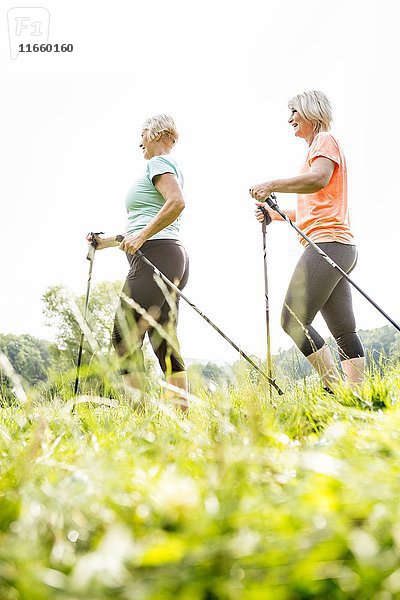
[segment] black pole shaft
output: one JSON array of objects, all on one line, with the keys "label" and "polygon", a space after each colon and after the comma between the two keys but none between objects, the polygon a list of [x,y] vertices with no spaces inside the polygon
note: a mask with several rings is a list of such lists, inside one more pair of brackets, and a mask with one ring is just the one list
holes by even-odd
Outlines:
[{"label": "black pole shaft", "polygon": [[296,224],[292,222],[288,215],[281,210],[277,204],[276,199],[274,194],[270,194],[272,195],[266,199],[267,204],[295,229],[298,234],[310,244],[333,268],[337,269],[348,282],[356,289],[400,332],[400,325],[391,318],[376,302],[353,281],[344,270],[339,267],[332,259],[305,234],[298,228]]},{"label": "black pole shaft", "polygon": [[271,386],[273,386],[279,395],[283,395],[283,392],[272,378],[259,368],[255,362],[234,342],[216,325],[192,302],[183,294],[181,290],[166,277],[152,262],[148,260],[139,249],[136,253],[147,265],[151,267],[156,274],[167,284],[188,304],[212,327],[245,359],[248,363],[268,381]]},{"label": "black pole shaft", "polygon": [[[88,235],[92,236],[92,241],[89,247],[87,255],[87,259],[90,262],[86,293],[84,311],[84,319],[86,323],[89,299],[93,265],[97,243],[93,236],[100,234],[104,232],[94,233],[92,232]],[[80,373],[83,352],[84,332],[81,332],[77,364],[76,376],[74,388],[74,395],[77,395],[79,389]]]},{"label": "black pole shaft", "polygon": [[[74,390],[74,394],[77,395],[79,387],[80,374],[80,370],[82,359],[84,336],[83,330],[80,337],[80,343],[78,356],[76,376]],[[93,258],[89,259],[90,261],[88,280],[85,300],[84,315],[84,319],[86,322],[88,304],[89,300],[92,272],[94,256],[94,251],[93,253]]]},{"label": "black pole shaft", "polygon": [[264,271],[265,304],[266,314],[266,324],[267,346],[267,371],[268,377],[272,379],[272,366],[271,347],[270,324],[269,296],[268,281],[267,249],[266,237],[267,217],[267,210],[264,214],[264,219],[262,223],[263,247]]}]

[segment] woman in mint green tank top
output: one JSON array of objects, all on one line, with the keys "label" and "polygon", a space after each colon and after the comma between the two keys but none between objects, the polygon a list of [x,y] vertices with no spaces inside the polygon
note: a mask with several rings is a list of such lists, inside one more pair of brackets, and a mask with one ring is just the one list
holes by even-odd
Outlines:
[{"label": "woman in mint green tank top", "polygon": [[[179,239],[180,216],[185,206],[183,191],[184,180],[176,161],[171,152],[179,136],[173,119],[168,115],[157,115],[144,122],[140,146],[147,163],[145,171],[133,184],[126,197],[127,227],[124,239],[120,244],[115,237],[107,238],[96,236],[97,250],[117,246],[125,252],[130,266],[114,321],[113,343],[120,360],[120,370],[127,388],[136,399],[141,399],[145,385],[145,373],[142,346],[146,332],[168,383],[182,390],[176,399],[184,411],[187,407],[187,376],[176,333],[179,298],[175,298],[176,310],[171,309],[162,291],[153,278],[153,271],[135,254],[138,249],[163,273],[181,289],[187,284],[189,265],[187,254]],[[138,304],[164,328],[171,343],[132,307],[129,298]]]}]

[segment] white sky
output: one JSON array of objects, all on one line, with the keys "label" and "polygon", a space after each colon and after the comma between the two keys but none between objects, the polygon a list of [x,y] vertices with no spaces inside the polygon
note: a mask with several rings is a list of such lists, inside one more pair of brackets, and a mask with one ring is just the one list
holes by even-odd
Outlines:
[{"label": "white sky", "polygon": [[[11,61],[6,12],[17,5],[3,1],[0,16],[0,62],[1,192],[0,245],[2,288],[0,299],[0,333],[26,333],[51,338],[51,331],[43,325],[41,296],[49,285],[64,284],[76,292],[85,293],[88,270],[85,236],[89,230],[104,230],[108,236],[125,230],[124,195],[145,166],[138,145],[142,121],[153,113],[168,112],[174,116],[181,134],[175,153],[185,176],[186,206],[182,236],[191,258],[191,277],[184,293],[247,352],[264,356],[266,347],[262,239],[248,194],[250,185],[274,178],[296,175],[306,150],[305,142],[294,137],[288,123],[287,99],[305,89],[321,89],[330,97],[334,110],[334,129],[344,148],[348,162],[351,220],[361,256],[352,278],[396,320],[400,320],[397,263],[400,229],[397,136],[400,45],[395,1],[304,0],[258,1],[254,0],[185,2],[156,0],[70,1],[53,0],[40,4],[50,12],[49,43],[73,43],[74,53],[26,53]],[[280,309],[290,276],[301,251],[295,232],[282,222],[268,228],[268,259],[273,353],[292,344],[279,327]],[[183,302],[179,329],[184,356],[229,361],[237,358],[235,351]],[[96,254],[92,282],[125,278],[127,263],[122,252],[112,249]],[[386,325],[385,320],[354,290],[354,300],[358,327],[365,329]],[[281,208],[293,205],[294,196],[278,196]],[[324,336],[326,329],[318,319],[317,327]],[[24,0],[24,7],[37,5]]]}]

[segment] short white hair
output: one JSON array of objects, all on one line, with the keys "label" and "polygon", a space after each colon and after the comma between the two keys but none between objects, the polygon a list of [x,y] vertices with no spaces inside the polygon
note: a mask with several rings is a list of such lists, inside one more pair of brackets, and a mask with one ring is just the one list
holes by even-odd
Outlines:
[{"label": "short white hair", "polygon": [[299,94],[289,100],[288,104],[289,108],[297,110],[302,117],[314,125],[314,130],[318,132],[323,131],[329,131],[331,126],[332,118],[332,110],[330,102],[327,96],[322,92],[315,90],[311,90]]},{"label": "short white hair", "polygon": [[149,118],[144,122],[143,126],[143,130],[147,131],[149,140],[153,140],[160,137],[164,135],[172,139],[173,143],[177,142],[179,135],[175,123],[171,116],[166,114],[159,114]]}]

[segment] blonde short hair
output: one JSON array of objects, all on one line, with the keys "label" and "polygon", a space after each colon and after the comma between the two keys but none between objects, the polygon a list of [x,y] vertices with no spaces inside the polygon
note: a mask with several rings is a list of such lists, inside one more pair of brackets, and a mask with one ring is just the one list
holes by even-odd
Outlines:
[{"label": "blonde short hair", "polygon": [[289,100],[288,104],[289,108],[297,110],[302,117],[314,125],[314,130],[318,132],[323,131],[329,131],[331,126],[332,118],[332,108],[329,100],[325,94],[316,90],[312,90],[301,93]]},{"label": "blonde short hair", "polygon": [[143,130],[147,130],[149,140],[153,140],[160,137],[164,135],[172,139],[173,143],[177,142],[179,135],[175,123],[171,116],[164,114],[160,114],[151,117],[146,120],[143,125]]}]

